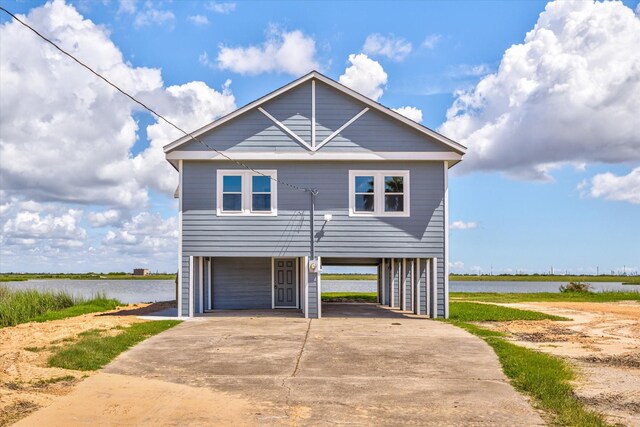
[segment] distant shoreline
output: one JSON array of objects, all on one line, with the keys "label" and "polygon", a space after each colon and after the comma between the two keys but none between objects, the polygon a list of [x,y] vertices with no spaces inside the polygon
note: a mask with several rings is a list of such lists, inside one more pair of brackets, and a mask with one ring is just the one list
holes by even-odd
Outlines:
[{"label": "distant shoreline", "polygon": [[[602,275],[584,275],[580,276],[572,275],[543,275],[449,275],[449,281],[501,281],[546,282],[620,282],[631,285],[640,285],[640,276]],[[374,274],[323,274],[322,278],[326,280],[376,280],[377,276]]]}]

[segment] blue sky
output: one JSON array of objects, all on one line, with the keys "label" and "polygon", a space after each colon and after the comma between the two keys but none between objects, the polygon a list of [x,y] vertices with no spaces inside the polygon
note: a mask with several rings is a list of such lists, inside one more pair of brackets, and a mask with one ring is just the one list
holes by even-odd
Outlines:
[{"label": "blue sky", "polygon": [[[545,272],[549,270],[579,272],[639,271],[640,265],[640,110],[639,55],[640,23],[638,1],[617,3],[478,2],[251,2],[85,1],[53,2],[0,0],[0,4],[13,12],[27,15],[30,23],[185,126],[195,128],[290,81],[314,67],[337,81],[351,71],[349,85],[391,108],[409,107],[413,118],[469,146],[467,160],[453,169],[450,180],[451,264],[452,272]],[[160,271],[175,271],[176,204],[170,194],[175,178],[163,162],[159,148],[175,136],[146,114],[110,93],[79,68],[54,55],[35,38],[2,15],[1,60],[1,183],[2,271],[90,271],[129,270],[141,264]],[[79,124],[75,127],[55,126],[56,117]],[[276,61],[268,54],[286,51]],[[34,167],[44,172],[33,177]]]}]

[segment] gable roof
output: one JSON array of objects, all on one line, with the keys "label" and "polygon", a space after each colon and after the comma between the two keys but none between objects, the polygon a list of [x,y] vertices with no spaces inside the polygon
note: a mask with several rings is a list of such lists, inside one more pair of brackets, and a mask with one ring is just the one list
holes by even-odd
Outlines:
[{"label": "gable roof", "polygon": [[365,104],[370,108],[378,111],[430,137],[459,154],[465,154],[467,148],[460,144],[418,123],[367,97],[316,71],[311,72],[234,111],[180,138],[163,147],[165,153],[176,149],[182,145],[192,140],[192,136],[197,137],[221,125],[230,121],[248,111],[259,107],[282,94],[314,79],[326,84],[335,89]]}]

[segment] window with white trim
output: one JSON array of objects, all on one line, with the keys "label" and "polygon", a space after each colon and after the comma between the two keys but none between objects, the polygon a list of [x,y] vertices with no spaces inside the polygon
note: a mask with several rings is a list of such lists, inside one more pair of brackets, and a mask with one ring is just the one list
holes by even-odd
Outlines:
[{"label": "window with white trim", "polygon": [[349,216],[409,216],[409,171],[390,171],[349,171]]},{"label": "window with white trim", "polygon": [[276,193],[277,187],[275,180],[278,173],[274,170],[261,170],[256,172],[249,170],[217,170],[217,215],[277,215]]}]

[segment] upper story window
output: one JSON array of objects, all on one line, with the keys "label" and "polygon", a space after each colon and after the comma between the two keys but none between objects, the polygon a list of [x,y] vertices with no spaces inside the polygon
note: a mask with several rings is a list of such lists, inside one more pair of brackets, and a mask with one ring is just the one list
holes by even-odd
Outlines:
[{"label": "upper story window", "polygon": [[409,171],[349,171],[349,194],[350,198],[349,211],[349,216],[409,216]]},{"label": "upper story window", "polygon": [[277,172],[273,170],[262,170],[255,172],[248,170],[217,170],[217,215],[277,215],[276,194],[276,185],[273,179],[277,179]]}]

